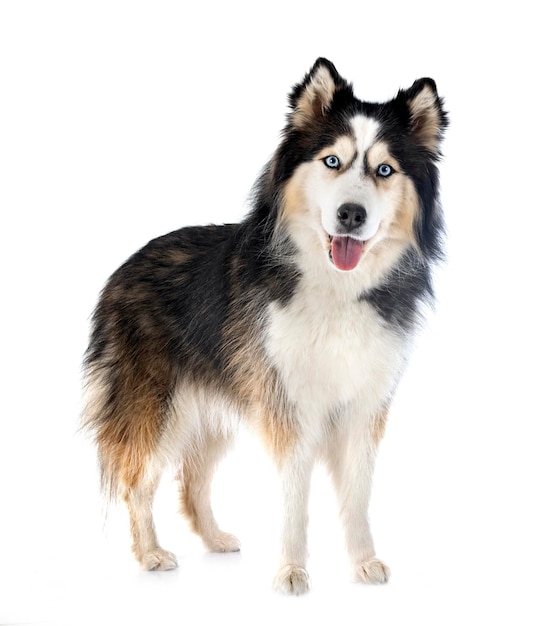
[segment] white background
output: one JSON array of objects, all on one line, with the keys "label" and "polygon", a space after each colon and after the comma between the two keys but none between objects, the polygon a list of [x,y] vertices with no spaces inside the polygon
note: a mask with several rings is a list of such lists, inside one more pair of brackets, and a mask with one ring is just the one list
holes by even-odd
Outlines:
[{"label": "white background", "polygon": [[[300,2],[96,2],[1,2],[0,9],[1,412],[0,417],[0,623],[109,624],[318,624],[554,624],[554,421],[553,188],[553,46],[547,2]],[[312,495],[310,536],[312,592],[303,598],[283,598],[270,590],[278,551],[280,502],[276,476],[260,445],[246,433],[221,468],[215,484],[215,507],[223,527],[242,538],[240,555],[208,555],[177,513],[177,497],[170,475],[162,485],[156,513],[161,543],[180,557],[180,569],[167,573],[141,573],[132,559],[125,516],[116,509],[104,524],[98,492],[94,450],[77,432],[80,402],[80,362],[87,343],[89,316],[105,279],[124,259],[151,238],[186,224],[235,221],[244,216],[249,188],[276,145],[284,119],[288,91],[321,55],[329,57],[363,100],[387,99],[422,75],[435,78],[451,118],[441,169],[444,205],[449,229],[449,261],[438,274],[438,304],[401,385],[378,461],[371,511],[378,553],[393,569],[386,587],[366,587],[350,582],[330,484],[322,471],[316,471]]]}]

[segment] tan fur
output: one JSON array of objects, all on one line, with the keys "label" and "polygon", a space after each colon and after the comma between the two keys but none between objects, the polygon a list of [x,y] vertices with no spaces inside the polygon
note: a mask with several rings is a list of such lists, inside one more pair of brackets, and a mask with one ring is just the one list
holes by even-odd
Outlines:
[{"label": "tan fur", "polygon": [[[383,140],[378,140],[367,150],[366,158],[369,170],[373,173],[380,163],[386,163],[392,166],[397,172],[401,171],[400,165],[390,152],[388,144]],[[379,183],[384,185],[394,183],[396,178],[394,177],[387,179],[378,179]]]},{"label": "tan fur", "polygon": [[298,127],[301,127],[308,123],[312,122],[314,118],[321,117],[331,103],[335,94],[336,86],[334,81],[327,67],[321,65],[312,78],[298,102],[292,117],[293,124]]},{"label": "tan fur", "polygon": [[295,172],[285,185],[283,194],[284,198],[282,205],[282,210],[280,214],[280,227],[286,222],[288,217],[297,216],[307,213],[305,194],[303,189],[304,183],[304,175],[307,168],[307,164],[302,164]]},{"label": "tan fur", "polygon": [[130,527],[132,539],[132,551],[144,570],[167,570],[177,568],[177,559],[172,553],[160,548],[156,534],[152,514],[152,505],[159,478],[159,474],[154,478],[148,479],[144,478],[136,487],[127,489],[123,494],[123,499],[127,505],[130,517]]},{"label": "tan fur", "polygon": [[387,404],[374,417],[373,421],[371,425],[371,437],[375,447],[377,448],[382,440],[385,434],[386,426],[389,410],[389,404]]},{"label": "tan fur", "polygon": [[113,497],[117,496],[119,490],[134,489],[143,479],[149,459],[159,442],[165,409],[162,400],[170,375],[169,366],[163,359],[153,356],[145,361],[148,365],[148,369],[135,362],[115,348],[111,354],[106,357],[107,361],[120,361],[120,376],[119,385],[123,392],[116,400],[110,400],[108,388],[101,383],[103,366],[98,367],[98,375],[91,378],[89,394],[85,416],[85,426],[89,417],[104,413],[111,418],[100,421],[95,426],[102,480],[109,494]]},{"label": "tan fur", "polygon": [[352,138],[348,136],[342,136],[332,145],[323,149],[316,155],[314,160],[319,160],[323,159],[327,156],[333,155],[338,156],[343,166],[338,170],[330,170],[331,175],[332,174],[338,175],[341,171],[350,167],[356,155],[356,147]]},{"label": "tan fur", "polygon": [[120,484],[132,488],[136,487],[143,476],[146,461],[154,449],[159,436],[157,425],[159,415],[152,398],[145,396],[130,404],[120,415],[117,425],[113,424],[109,429],[100,429],[98,436],[99,453],[104,472],[112,477],[117,476]]},{"label": "tan fur", "polygon": [[437,152],[441,137],[440,114],[437,107],[437,101],[436,96],[429,86],[425,86],[414,99],[409,102],[409,107],[411,111],[413,124],[413,134],[418,143],[427,148],[433,152]]},{"label": "tan fur", "polygon": [[217,436],[206,433],[195,449],[189,449],[189,453],[184,460],[178,477],[180,489],[181,512],[190,523],[191,530],[199,535],[208,549],[215,552],[230,552],[239,550],[240,545],[238,540],[232,535],[221,531],[215,520],[210,502],[211,482],[216,466],[225,453],[229,444],[228,440],[223,435]]},{"label": "tan fur", "polygon": [[[261,434],[266,446],[276,460],[282,458],[293,445],[297,436],[296,426],[291,420],[290,416],[292,412],[285,399],[276,373],[268,363],[264,349],[260,342],[263,332],[248,323],[248,319],[257,319],[254,311],[252,317],[248,314],[233,320],[227,330],[229,344],[232,349],[229,369],[235,396],[239,401],[247,419]],[[236,344],[233,337],[242,337],[241,344]],[[244,306],[236,309],[245,312]],[[243,341],[246,336],[249,341]]]},{"label": "tan fur", "polygon": [[278,465],[279,466],[281,462],[293,448],[299,437],[298,426],[292,417],[292,412],[283,409],[279,404],[286,404],[284,400],[276,402],[266,397],[258,406],[254,405],[252,408],[251,419],[258,428],[265,445]]},{"label": "tan fur", "polygon": [[405,179],[400,193],[401,199],[395,212],[394,218],[389,229],[390,238],[409,242],[414,249],[418,249],[415,233],[415,226],[419,211],[418,200],[415,188],[411,180]]}]

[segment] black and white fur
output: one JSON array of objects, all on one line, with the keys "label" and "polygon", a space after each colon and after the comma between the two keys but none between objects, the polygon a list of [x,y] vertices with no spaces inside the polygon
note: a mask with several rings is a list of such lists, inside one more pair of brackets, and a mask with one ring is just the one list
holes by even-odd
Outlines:
[{"label": "black and white fur", "polygon": [[391,401],[405,364],[423,303],[431,298],[431,266],[441,255],[442,217],[438,196],[439,145],[448,120],[432,79],[421,79],[386,103],[361,102],[329,61],[320,58],[291,94],[289,115],[280,145],[255,186],[252,210],[240,224],[184,228],[149,242],[110,277],[95,311],[91,339],[85,361],[87,392],[85,421],[98,446],[103,485],[110,496],[123,498],[129,508],[134,554],[145,569],[172,569],[178,564],[174,555],[159,546],[150,509],[161,473],[167,466],[177,468],[182,511],[210,550],[238,551],[239,540],[219,529],[210,506],[210,483],[215,467],[233,439],[240,418],[260,432],[282,473],[284,504],[282,559],[274,584],[281,592],[300,594],[310,588],[307,567],[307,504],[312,469],[317,460],[327,464],[336,489],[355,579],[373,584],[387,581],[390,570],[376,555],[367,517],[374,463]]}]

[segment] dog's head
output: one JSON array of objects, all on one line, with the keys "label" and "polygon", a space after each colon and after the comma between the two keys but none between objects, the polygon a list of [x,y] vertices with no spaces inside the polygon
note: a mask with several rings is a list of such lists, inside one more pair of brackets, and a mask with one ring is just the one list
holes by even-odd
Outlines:
[{"label": "dog's head", "polygon": [[361,101],[354,97],[352,88],[329,61],[320,58],[301,83],[295,86],[290,96],[291,109],[281,144],[273,160],[272,169],[274,180],[282,192],[282,219],[299,248],[316,241],[335,268],[346,272],[365,267],[364,259],[396,242],[399,249],[411,245],[426,257],[438,256],[442,222],[437,199],[437,169],[435,164],[440,155],[439,148],[447,118],[433,80],[426,78],[418,80],[408,90],[401,90],[393,100],[380,104]]}]

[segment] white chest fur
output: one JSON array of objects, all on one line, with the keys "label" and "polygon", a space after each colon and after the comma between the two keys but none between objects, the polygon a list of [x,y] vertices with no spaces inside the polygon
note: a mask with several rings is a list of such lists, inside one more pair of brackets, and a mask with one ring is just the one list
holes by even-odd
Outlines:
[{"label": "white chest fur", "polygon": [[377,409],[391,394],[403,367],[408,347],[407,340],[388,327],[370,305],[354,297],[310,288],[304,285],[284,308],[273,304],[270,310],[266,347],[270,360],[279,373],[289,398],[305,414],[320,418],[332,409],[357,401],[363,402],[369,413]]}]

